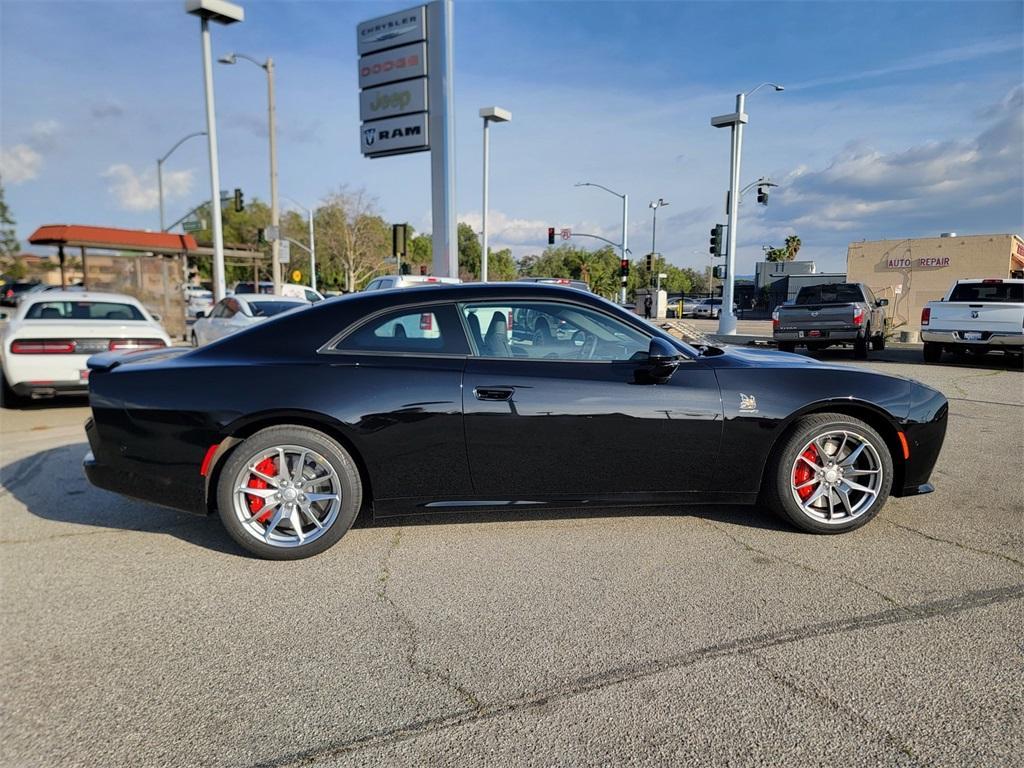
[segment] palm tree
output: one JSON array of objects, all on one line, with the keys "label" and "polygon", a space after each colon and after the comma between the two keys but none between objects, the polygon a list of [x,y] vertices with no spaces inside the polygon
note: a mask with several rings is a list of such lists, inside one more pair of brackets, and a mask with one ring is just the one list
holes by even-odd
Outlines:
[{"label": "palm tree", "polygon": [[801,247],[802,243],[800,237],[794,234],[785,238],[785,246],[786,260],[790,261],[794,260]]}]

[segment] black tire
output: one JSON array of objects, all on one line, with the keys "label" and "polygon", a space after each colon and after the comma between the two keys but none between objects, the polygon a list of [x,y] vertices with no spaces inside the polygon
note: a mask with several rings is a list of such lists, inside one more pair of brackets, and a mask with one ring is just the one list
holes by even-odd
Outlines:
[{"label": "black tire", "polygon": [[6,378],[0,369],[0,405],[4,408],[17,408],[24,404],[23,398],[16,394],[12,388],[8,384]]},{"label": "black tire", "polygon": [[[275,560],[296,560],[319,554],[337,543],[351,527],[359,512],[363,499],[362,481],[352,456],[337,442],[323,433],[307,427],[294,425],[280,425],[261,430],[236,447],[226,461],[220,473],[217,491],[218,511],[223,525],[234,540],[245,549],[261,558]],[[309,527],[305,535],[317,535],[312,541],[289,546],[275,545],[259,539],[243,524],[235,510],[235,482],[254,457],[277,446],[294,446],[314,452],[334,469],[339,485],[340,500],[336,515],[321,534]],[[290,530],[290,522],[285,522],[286,530]]]},{"label": "black tire", "polygon": [[872,337],[871,344],[872,351],[883,351],[886,347],[886,337],[884,332]]},{"label": "black tire", "polygon": [[776,345],[779,351],[791,353],[795,352],[796,346],[795,342],[785,341],[781,341]]},{"label": "black tire", "polygon": [[924,342],[923,349],[923,358],[926,363],[938,363],[941,359],[943,348],[940,343],[932,342]]},{"label": "black tire", "polygon": [[[888,447],[882,437],[868,424],[853,417],[837,413],[810,414],[796,422],[775,450],[767,471],[764,500],[775,513],[801,530],[812,533],[829,534],[841,533],[859,528],[871,520],[885,504],[890,492],[893,475],[893,461]],[[881,474],[877,495],[867,508],[848,519],[830,523],[821,521],[803,510],[792,493],[791,474],[801,450],[815,437],[832,430],[837,431],[847,430],[865,439],[873,448],[878,457]]]},{"label": "black tire", "polygon": [[866,333],[857,337],[854,342],[854,355],[855,359],[862,360],[868,359],[868,335],[870,332],[870,328]]},{"label": "black tire", "polygon": [[191,334],[191,346],[195,348],[199,346],[197,337],[194,331],[192,331]]}]

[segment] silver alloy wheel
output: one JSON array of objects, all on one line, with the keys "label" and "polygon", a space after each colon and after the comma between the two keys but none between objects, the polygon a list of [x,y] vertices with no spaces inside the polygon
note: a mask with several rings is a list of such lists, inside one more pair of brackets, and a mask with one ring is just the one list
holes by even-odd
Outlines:
[{"label": "silver alloy wheel", "polygon": [[790,490],[801,511],[816,522],[827,524],[844,524],[867,511],[876,500],[883,483],[882,463],[876,449],[866,437],[852,430],[831,430],[817,435],[800,450],[790,470]]},{"label": "silver alloy wheel", "polygon": [[[309,544],[322,536],[337,519],[341,506],[342,486],[337,472],[320,453],[301,446],[283,445],[264,449],[250,457],[234,479],[233,510],[243,529],[258,541],[275,547],[288,548]],[[267,461],[273,462],[274,474],[262,470],[268,469]],[[254,510],[255,500],[263,502]]]}]

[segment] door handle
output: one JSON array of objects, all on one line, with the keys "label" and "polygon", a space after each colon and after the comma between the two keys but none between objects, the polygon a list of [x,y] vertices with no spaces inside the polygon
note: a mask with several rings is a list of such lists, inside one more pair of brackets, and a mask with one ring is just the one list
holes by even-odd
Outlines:
[{"label": "door handle", "polygon": [[511,400],[514,393],[514,387],[478,387],[474,389],[474,393],[477,399],[485,401],[506,401]]}]

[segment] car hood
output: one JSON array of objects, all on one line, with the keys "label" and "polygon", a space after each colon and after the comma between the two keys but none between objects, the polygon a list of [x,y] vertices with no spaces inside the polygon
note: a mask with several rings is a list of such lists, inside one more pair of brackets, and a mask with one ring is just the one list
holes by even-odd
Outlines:
[{"label": "car hood", "polygon": [[832,363],[822,362],[806,356],[769,349],[725,345],[710,348],[703,358],[717,367],[739,367],[786,368],[805,369],[810,368],[848,370],[857,370],[854,366]]}]

